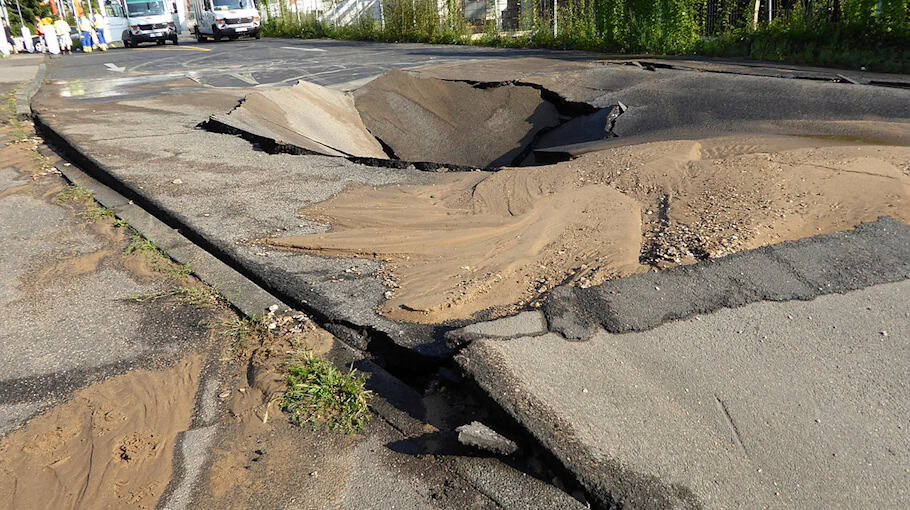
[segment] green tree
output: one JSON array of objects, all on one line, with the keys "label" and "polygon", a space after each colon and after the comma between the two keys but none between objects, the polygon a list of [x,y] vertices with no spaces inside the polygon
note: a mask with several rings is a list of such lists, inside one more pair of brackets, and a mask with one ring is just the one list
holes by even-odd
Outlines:
[{"label": "green tree", "polygon": [[19,35],[23,21],[24,20],[25,24],[35,34],[35,24],[34,19],[36,16],[43,17],[51,16],[51,10],[50,5],[42,5],[39,0],[19,0],[19,7],[21,8],[22,20],[19,19],[18,11],[16,7],[16,0],[11,0],[6,2],[7,10],[10,16],[10,26],[14,35]]}]

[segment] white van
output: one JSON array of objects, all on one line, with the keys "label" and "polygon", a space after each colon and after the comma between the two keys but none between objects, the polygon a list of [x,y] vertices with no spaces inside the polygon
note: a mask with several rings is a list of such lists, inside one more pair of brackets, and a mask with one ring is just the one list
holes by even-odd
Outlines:
[{"label": "white van", "polygon": [[194,34],[198,42],[205,41],[207,37],[212,37],[216,42],[223,38],[236,39],[242,36],[261,38],[261,32],[260,15],[252,0],[189,0],[196,22]]},{"label": "white van", "polygon": [[105,7],[108,17],[108,29],[113,41],[120,37],[125,47],[137,47],[139,43],[152,42],[162,45],[167,41],[178,44],[177,34],[172,13],[168,10],[166,0],[125,0],[122,5],[119,0],[104,0]]}]

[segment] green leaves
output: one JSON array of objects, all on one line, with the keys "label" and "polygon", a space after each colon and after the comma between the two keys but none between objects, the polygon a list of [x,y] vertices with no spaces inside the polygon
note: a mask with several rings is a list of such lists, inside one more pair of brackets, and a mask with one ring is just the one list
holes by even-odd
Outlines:
[{"label": "green leaves", "polygon": [[328,361],[308,352],[302,354],[288,365],[287,388],[282,399],[282,410],[290,414],[289,418],[291,422],[301,426],[309,423],[315,431],[320,425],[328,426],[331,430],[347,434],[354,433],[362,430],[371,417],[367,404],[367,399],[370,392],[364,388],[364,378],[354,371],[347,374],[341,373]]}]

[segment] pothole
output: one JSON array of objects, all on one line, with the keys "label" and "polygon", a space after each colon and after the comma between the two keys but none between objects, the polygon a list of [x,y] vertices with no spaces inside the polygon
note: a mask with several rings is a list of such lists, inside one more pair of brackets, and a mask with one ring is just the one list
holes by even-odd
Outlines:
[{"label": "pothole", "polygon": [[603,108],[566,101],[557,94],[537,86],[511,82],[488,83],[421,78],[402,71],[391,71],[349,94],[303,81],[292,87],[259,91],[250,94],[231,112],[213,116],[200,126],[211,131],[239,135],[271,153],[318,154],[341,157],[376,166],[404,167],[410,165],[422,170],[457,170],[494,169],[506,166],[526,166],[568,159],[564,147],[611,138],[613,123],[626,107],[619,105]]}]

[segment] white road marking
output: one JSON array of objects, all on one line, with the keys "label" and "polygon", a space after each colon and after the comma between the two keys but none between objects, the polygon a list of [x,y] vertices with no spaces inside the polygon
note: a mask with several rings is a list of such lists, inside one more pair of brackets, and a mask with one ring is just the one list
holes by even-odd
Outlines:
[{"label": "white road marking", "polygon": [[105,64],[104,64],[110,71],[119,72],[121,73],[125,71],[126,67],[120,67],[113,63],[107,63]]},{"label": "white road marking", "polygon": [[327,50],[319,48],[297,47],[280,47],[283,49],[297,50],[301,51],[318,52],[326,52]]},{"label": "white road marking", "polygon": [[246,73],[236,73],[229,75],[235,78],[251,85],[258,85],[259,83],[252,75],[252,74],[248,72]]}]

